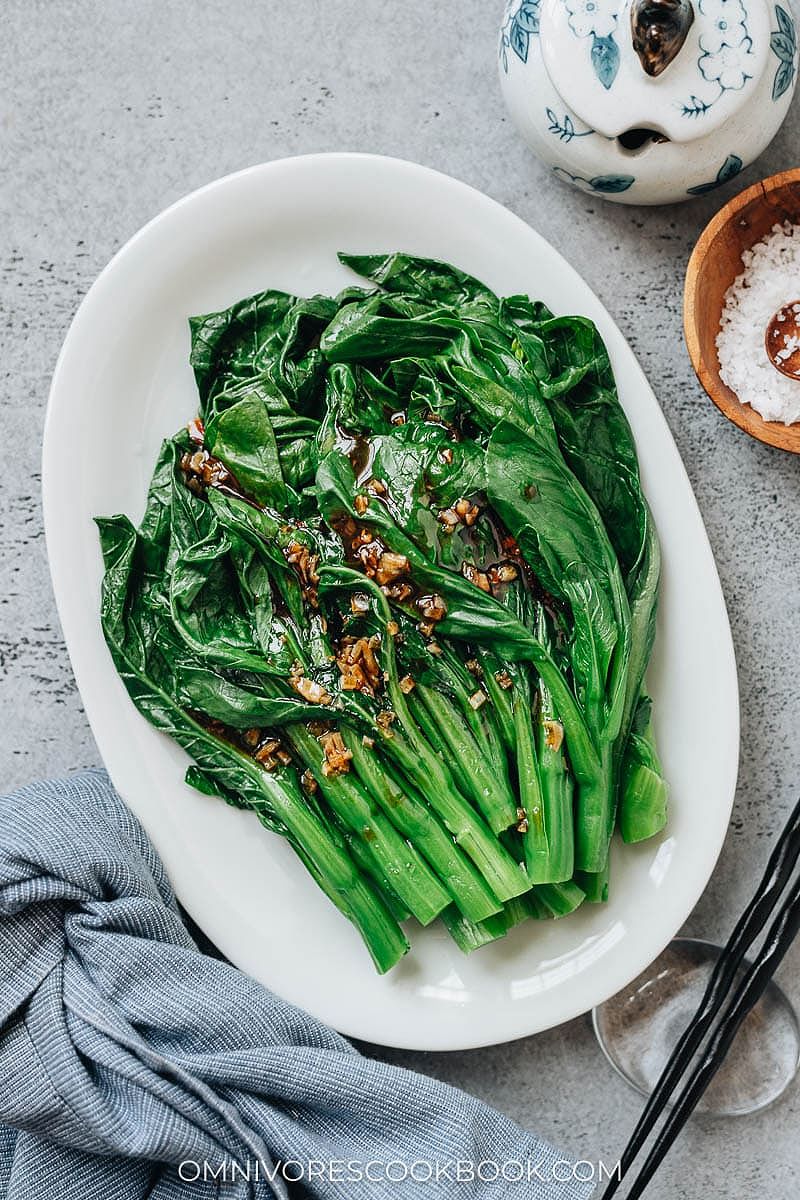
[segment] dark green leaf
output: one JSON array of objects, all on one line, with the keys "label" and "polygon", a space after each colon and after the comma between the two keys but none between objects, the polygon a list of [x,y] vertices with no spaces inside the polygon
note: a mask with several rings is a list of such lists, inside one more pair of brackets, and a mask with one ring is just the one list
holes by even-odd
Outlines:
[{"label": "dark green leaf", "polygon": [[282,508],[286,502],[286,491],[273,428],[266,406],[257,395],[251,394],[225,409],[209,423],[206,429],[206,444],[209,450],[225,464],[247,494],[260,503]]}]

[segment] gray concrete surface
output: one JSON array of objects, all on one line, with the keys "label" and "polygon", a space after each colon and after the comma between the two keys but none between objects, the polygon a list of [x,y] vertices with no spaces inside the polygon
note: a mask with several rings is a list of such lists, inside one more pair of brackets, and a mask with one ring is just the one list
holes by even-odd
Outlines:
[{"label": "gray concrete surface", "polygon": [[[778,827],[800,790],[800,591],[800,461],[752,442],[724,421],[703,395],[690,370],[681,334],[681,290],[687,256],[702,226],[725,198],[743,184],[797,163],[800,111],[797,105],[769,151],[735,184],[683,207],[651,210],[617,207],[566,189],[529,155],[504,114],[493,65],[500,0],[412,0],[388,5],[369,0],[307,0],[302,4],[224,0],[5,0],[0,54],[0,270],[2,274],[2,470],[0,474],[0,698],[3,786],[96,763],[98,757],[75,687],[51,597],[39,505],[40,440],[49,379],[61,341],[81,297],[109,257],[141,224],[176,198],[206,181],[254,162],[300,152],[346,149],[389,153],[434,166],[483,189],[531,223],[581,269],[629,337],[662,403],[702,507],[727,597],[740,669],[743,718],[741,770],[733,824],[717,870],[687,929],[719,940],[746,899]],[[506,1047],[449,1055],[392,1053],[390,1057],[469,1089],[584,1159],[615,1160],[641,1104],[602,1060],[586,1019]],[[693,1122],[650,1191],[654,1200],[748,1197],[788,1200],[799,1191],[798,1084],[762,1115],[736,1121]],[[800,950],[794,950],[781,975],[798,1005]]]}]

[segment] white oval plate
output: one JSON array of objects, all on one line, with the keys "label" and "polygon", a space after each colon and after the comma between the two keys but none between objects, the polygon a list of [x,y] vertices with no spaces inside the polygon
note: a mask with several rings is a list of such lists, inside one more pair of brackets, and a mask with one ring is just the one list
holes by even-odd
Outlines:
[{"label": "white oval plate", "polygon": [[[116,787],[150,833],[182,903],[230,960],[280,994],[348,1035],[395,1047],[443,1050],[497,1043],[535,1033],[581,1014],[635,978],[678,930],[702,892],[717,859],[731,811],[738,759],[738,689],[729,623],[704,526],[678,453],[657,402],[625,340],[595,296],[553,248],[508,210],[462,183],[417,165],[381,157],[335,154],[294,158],[261,165],[213,183],[180,201],[147,225],[111,261],[86,296],[69,331],[53,379],[45,432],[43,470],[45,525],[54,589],[75,675],[101,753]],[[662,839],[636,847],[614,847],[611,901],[557,922],[524,924],[502,941],[465,958],[440,929],[413,930],[413,950],[386,978],[377,977],[356,933],[316,888],[287,846],[249,816],[184,786],[185,753],[136,714],[103,642],[98,615],[101,562],[93,515],[123,512],[139,519],[159,443],[195,413],[196,395],[189,363],[187,316],[223,308],[268,286],[303,294],[335,292],[354,277],[335,258],[339,248],[353,252],[404,251],[447,260],[483,279],[499,293],[527,292],[560,313],[580,313],[595,320],[609,348],[622,401],[636,435],[646,488],[663,542],[664,578],[656,652],[650,674],[659,740],[672,797],[669,827]]]}]

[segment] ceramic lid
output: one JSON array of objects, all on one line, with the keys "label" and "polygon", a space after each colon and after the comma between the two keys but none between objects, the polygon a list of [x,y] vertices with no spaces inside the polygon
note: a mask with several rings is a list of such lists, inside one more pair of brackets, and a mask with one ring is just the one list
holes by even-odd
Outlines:
[{"label": "ceramic lid", "polygon": [[[653,129],[676,143],[705,136],[725,122],[752,98],[769,56],[770,32],[768,7],[762,0],[542,0],[540,23],[541,45],[545,66],[555,88],[573,113],[603,136],[616,137],[632,129]],[[649,75],[634,45],[633,19],[640,30],[660,20],[679,22],[683,5],[683,30],[691,20],[684,41],[673,58],[656,76]],[[672,38],[673,49],[681,41]]]}]

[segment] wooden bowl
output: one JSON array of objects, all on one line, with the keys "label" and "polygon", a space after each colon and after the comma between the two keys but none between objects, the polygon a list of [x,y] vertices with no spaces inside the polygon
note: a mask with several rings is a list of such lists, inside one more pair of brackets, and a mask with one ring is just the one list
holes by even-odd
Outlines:
[{"label": "wooden bowl", "polygon": [[743,191],[720,209],[702,233],[692,253],[687,270],[684,294],[684,330],[692,365],[705,391],[726,417],[756,439],[783,450],[800,454],[800,421],[791,425],[763,420],[750,405],[742,404],[720,378],[716,343],[725,293],[742,269],[741,254],[763,238],[775,224],[786,220],[800,225],[800,172],[799,168],[772,176]]}]

